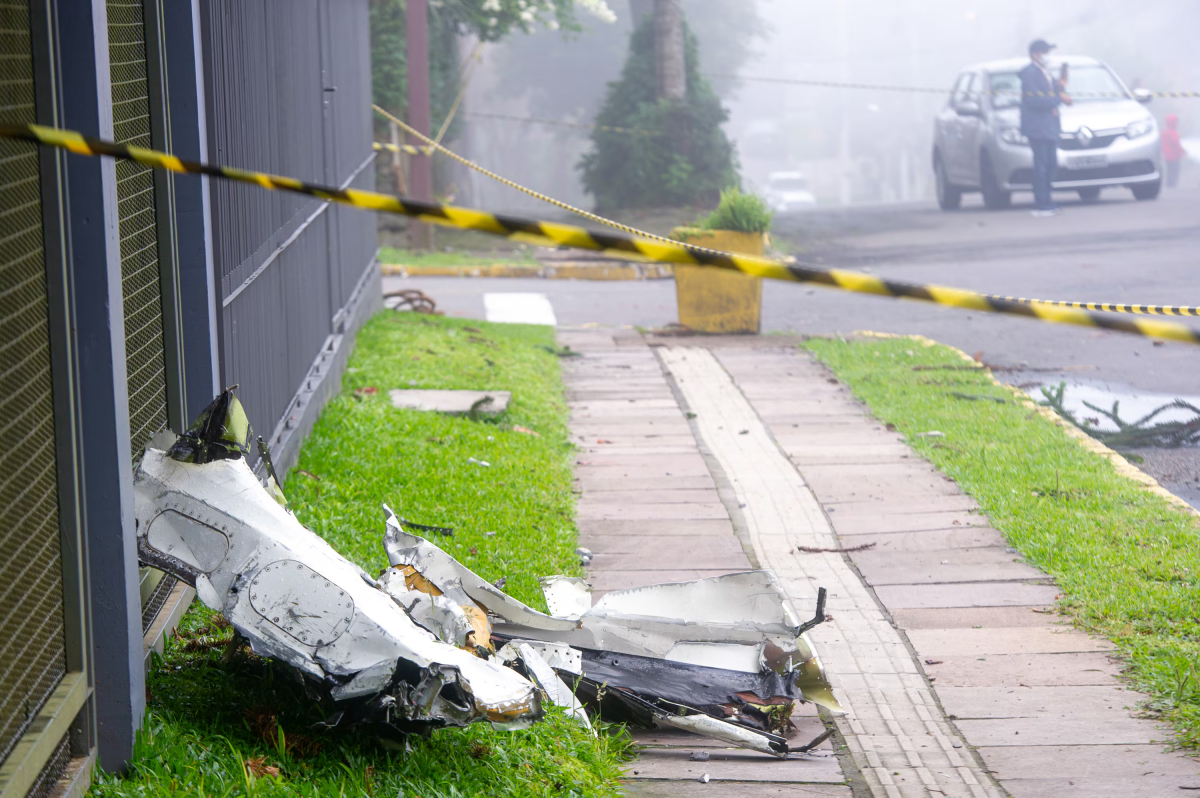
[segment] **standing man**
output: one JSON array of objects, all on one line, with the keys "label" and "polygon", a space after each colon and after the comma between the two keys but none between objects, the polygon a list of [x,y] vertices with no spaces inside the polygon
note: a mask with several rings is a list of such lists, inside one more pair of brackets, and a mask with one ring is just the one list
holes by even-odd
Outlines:
[{"label": "standing man", "polygon": [[1022,82],[1021,131],[1029,141],[1033,155],[1033,189],[1035,197],[1035,209],[1031,214],[1038,217],[1058,215],[1063,211],[1053,203],[1052,189],[1057,163],[1057,150],[1061,129],[1059,106],[1072,104],[1071,98],[1063,93],[1061,82],[1052,76],[1047,66],[1047,55],[1056,46],[1039,39],[1031,43],[1029,51],[1032,62],[1019,73]]}]

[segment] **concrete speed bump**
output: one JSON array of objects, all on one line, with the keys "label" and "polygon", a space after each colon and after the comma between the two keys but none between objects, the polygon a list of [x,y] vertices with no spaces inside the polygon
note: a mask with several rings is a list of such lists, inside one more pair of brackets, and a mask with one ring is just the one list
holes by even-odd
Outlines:
[{"label": "concrete speed bump", "polygon": [[506,411],[511,399],[511,391],[435,390],[409,389],[393,389],[389,393],[392,404],[395,408],[429,411],[453,415],[476,415],[496,416]]}]

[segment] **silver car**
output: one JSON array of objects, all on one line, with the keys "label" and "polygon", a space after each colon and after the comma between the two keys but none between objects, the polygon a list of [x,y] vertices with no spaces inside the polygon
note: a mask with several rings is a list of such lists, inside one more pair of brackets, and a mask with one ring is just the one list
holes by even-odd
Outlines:
[{"label": "silver car", "polygon": [[[1069,71],[1066,92],[1074,97],[1074,105],[1060,107],[1062,129],[1054,190],[1076,190],[1083,201],[1095,201],[1105,187],[1128,187],[1139,201],[1155,199],[1161,190],[1161,146],[1158,125],[1143,105],[1151,100],[1150,92],[1130,89],[1103,63],[1091,57],[1066,56],[1053,59],[1049,67],[1057,76],[1065,63]],[[980,191],[987,208],[1008,207],[1013,191],[1032,191],[1032,150],[1020,130],[1021,81],[1018,73],[1029,60],[1013,59],[976,65],[963,70],[956,82],[946,106],[936,117],[933,158],[939,205],[946,210],[958,209],[964,192]],[[1089,94],[1116,95],[1092,98]]]}]

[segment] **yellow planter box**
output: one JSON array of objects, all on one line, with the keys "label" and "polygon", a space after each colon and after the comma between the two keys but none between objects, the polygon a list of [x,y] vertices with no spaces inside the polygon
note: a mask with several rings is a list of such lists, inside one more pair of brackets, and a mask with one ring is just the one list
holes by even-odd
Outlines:
[{"label": "yellow planter box", "polygon": [[[697,332],[757,334],[761,329],[762,279],[735,272],[711,267],[676,265],[674,269],[676,285],[678,317],[681,324]],[[700,247],[751,255],[762,255],[767,242],[767,234],[690,228],[676,228],[671,237]]]}]

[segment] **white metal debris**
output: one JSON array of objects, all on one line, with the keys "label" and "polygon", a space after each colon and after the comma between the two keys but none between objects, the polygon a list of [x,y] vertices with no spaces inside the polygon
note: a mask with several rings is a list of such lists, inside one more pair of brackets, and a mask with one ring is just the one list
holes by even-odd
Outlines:
[{"label": "white metal debris", "polygon": [[[147,449],[135,476],[135,507],[140,559],[194,585],[202,603],[221,612],[258,654],[283,661],[328,687],[335,700],[360,702],[361,714],[397,724],[461,725],[474,720],[488,720],[500,726],[523,725],[540,715],[539,697],[532,684],[515,671],[456,646],[474,631],[462,610],[424,594],[412,596],[390,577],[381,585],[307,529],[266,491],[243,458],[181,463],[160,449]],[[416,624],[400,602],[412,598],[418,615],[442,635]]]},{"label": "white metal debris", "polygon": [[354,718],[387,722],[402,731],[486,720],[504,729],[524,726],[541,715],[540,694],[589,726],[584,706],[640,722],[680,728],[768,754],[785,757],[790,749],[784,736],[795,701],[807,701],[841,712],[805,630],[824,620],[824,590],[820,590],[815,618],[802,623],[771,572],[757,571],[607,593],[594,604],[588,583],[575,577],[549,576],[540,580],[550,615],[529,607],[471,571],[433,543],[414,534],[386,507],[384,546],[391,566],[376,581],[296,520],[272,479],[274,494],[260,483],[246,462],[250,432],[238,400],[226,390],[167,452],[165,439],[148,447],[135,477],[135,508],[140,559],[194,585],[202,602],[223,614],[258,654],[286,662],[320,685]]}]

